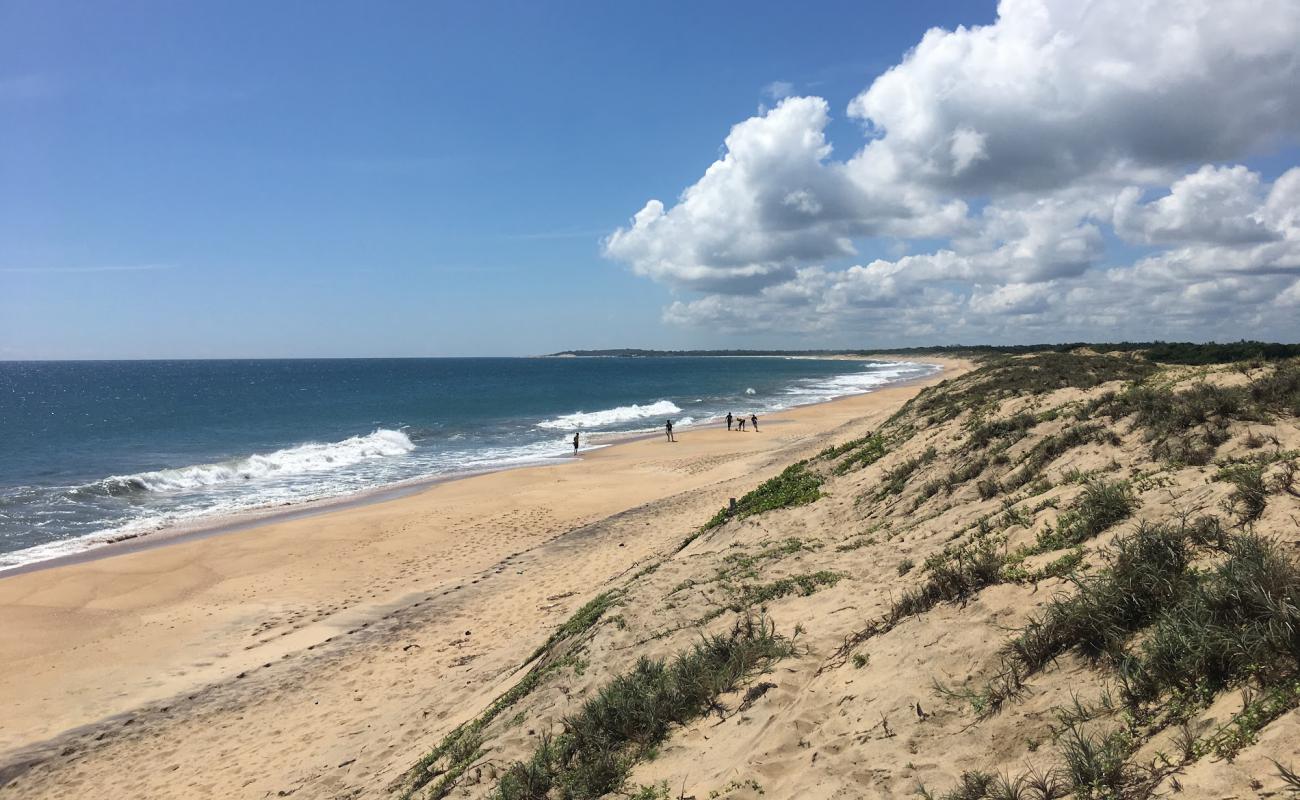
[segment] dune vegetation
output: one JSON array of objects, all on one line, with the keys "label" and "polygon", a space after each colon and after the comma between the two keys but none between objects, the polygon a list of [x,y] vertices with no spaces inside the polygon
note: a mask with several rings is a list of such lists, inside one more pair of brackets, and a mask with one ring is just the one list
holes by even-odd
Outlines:
[{"label": "dune vegetation", "polygon": [[681,545],[606,588],[545,641],[498,702],[450,734],[392,787],[409,797],[578,798],[684,798],[922,796],[944,800],[1264,796],[1297,791],[1294,751],[1300,733],[1300,503],[1300,364],[1288,353],[1166,346],[1152,358],[1141,348],[1102,353],[1086,348],[984,353],[978,369],[926,389],[874,430],[844,430],[811,459],[797,463],[680,537]]}]

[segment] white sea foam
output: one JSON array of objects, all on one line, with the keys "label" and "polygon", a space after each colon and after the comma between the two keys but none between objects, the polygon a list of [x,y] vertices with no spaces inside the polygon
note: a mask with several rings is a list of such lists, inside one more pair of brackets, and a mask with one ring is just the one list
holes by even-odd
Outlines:
[{"label": "white sea foam", "polygon": [[[428,453],[413,466],[419,471],[412,475],[379,456],[394,451],[407,452],[413,449],[393,438],[385,448],[350,448],[349,453],[368,453],[352,460],[309,461],[313,464],[331,464],[336,467],[365,463],[365,468],[330,472],[328,466],[291,473],[280,471],[266,473],[268,480],[199,484],[201,491],[177,490],[163,507],[140,506],[138,516],[94,532],[0,554],[0,570],[82,552],[122,540],[182,526],[196,526],[218,520],[235,521],[305,503],[337,499],[362,492],[398,488],[406,484],[417,484],[439,475],[463,475],[504,468],[547,463],[571,459],[571,445],[567,437],[519,446],[479,448]],[[162,473],[177,473],[200,469],[195,467],[114,478],[131,481],[138,491],[148,491],[138,479]],[[283,453],[331,445],[304,445],[277,452]],[[149,478],[154,486],[175,485],[175,479],[168,475],[168,483]],[[581,451],[601,449],[606,444],[584,443]],[[359,439],[374,439],[375,435],[401,432],[381,430]],[[275,453],[232,462],[237,463],[272,457]],[[205,470],[202,475],[216,474]]]},{"label": "white sea foam", "polygon": [[416,447],[405,433],[398,430],[379,429],[369,435],[352,437],[335,443],[309,443],[272,452],[222,462],[109,477],[88,488],[102,489],[111,494],[136,491],[163,492],[191,491],[225,484],[332,470],[367,460],[406,454]]},{"label": "white sea foam", "polygon": [[[59,528],[75,523],[88,504],[116,508],[127,499],[125,512],[97,531],[0,554],[0,569],[89,549],[113,541],[177,526],[200,525],[209,520],[234,519],[302,503],[331,499],[427,479],[571,458],[571,432],[581,428],[583,451],[630,433],[661,433],[664,418],[681,428],[722,415],[727,408],[710,406],[692,409],[691,417],[670,400],[566,415],[536,423],[539,429],[565,431],[564,436],[542,434],[546,441],[502,442],[494,446],[472,445],[472,438],[458,431],[435,445],[417,431],[410,432],[422,441],[418,448],[405,430],[380,429],[333,443],[310,443],[222,462],[117,476],[81,486],[71,486],[46,498],[45,507],[27,517],[28,529]],[[844,366],[854,371],[830,377],[797,380],[774,395],[759,398],[752,388],[747,393],[758,414],[870,391],[905,378],[927,375],[936,368],[919,363],[894,362]],[[9,495],[11,500],[38,501],[24,496],[20,487]]]},{"label": "white sea foam", "polygon": [[577,412],[537,423],[537,427],[558,430],[565,430],[581,428],[594,428],[632,422],[643,419],[680,413],[681,409],[671,401],[661,400],[647,405],[632,405],[592,412]]},{"label": "white sea foam", "polygon": [[778,400],[771,406],[771,410],[780,410],[794,406],[827,401],[841,397],[869,392],[904,378],[919,377],[932,374],[941,368],[932,365],[913,362],[877,362],[864,371],[843,374],[831,377],[800,382],[785,389],[782,394],[787,400]]}]

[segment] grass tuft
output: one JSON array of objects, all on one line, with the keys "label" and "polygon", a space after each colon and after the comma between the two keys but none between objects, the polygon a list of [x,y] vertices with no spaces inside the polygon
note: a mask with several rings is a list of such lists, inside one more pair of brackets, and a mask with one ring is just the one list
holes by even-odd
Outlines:
[{"label": "grass tuft", "polygon": [[1080,724],[1070,724],[1063,732],[1060,738],[1063,766],[1073,794],[1080,799],[1140,798],[1152,796],[1157,782],[1151,772],[1129,763],[1128,759],[1134,749],[1134,739],[1125,731],[1114,731],[1104,734],[1086,732]]},{"label": "grass tuft", "polygon": [[747,617],[738,621],[727,635],[709,636],[668,661],[642,658],[633,669],[606,684],[574,714],[564,719],[563,732],[540,743],[529,760],[510,765],[492,795],[497,800],[536,800],[557,789],[563,797],[582,800],[604,796],[623,788],[633,765],[667,737],[673,725],[684,725],[718,706],[718,697],[792,652],[792,645],[764,618]]},{"label": "grass tuft", "polygon": [[924,563],[926,577],[920,584],[905,591],[901,597],[893,603],[885,618],[890,627],[905,618],[929,610],[939,603],[964,600],[985,587],[999,582],[1001,570],[1005,562],[1004,556],[991,541],[980,539],[975,543],[958,549],[954,552],[933,556]]},{"label": "grass tuft", "polygon": [[1092,578],[1073,578],[1079,590],[1072,596],[1054,599],[1040,615],[1033,618],[1004,648],[1004,655],[1025,674],[1037,672],[1061,654],[1076,648],[1087,657],[1096,658],[1106,654],[1118,654],[1122,643],[1130,633],[1150,623],[1185,587],[1191,555],[1185,530],[1168,526],[1143,524],[1135,534],[1116,539],[1109,554],[1107,568]]},{"label": "grass tuft", "polygon": [[1293,681],[1300,670],[1300,567],[1273,542],[1253,533],[1230,537],[1227,546],[1227,558],[1210,571],[1195,574],[1193,583],[1157,619],[1151,633],[1130,665],[1133,676],[1133,691],[1137,699],[1151,701],[1171,690],[1213,694],[1248,676],[1265,687]]},{"label": "grass tuft", "polygon": [[1087,483],[1083,493],[1070,509],[1060,515],[1055,528],[1040,532],[1035,548],[1036,552],[1046,552],[1076,546],[1098,535],[1128,517],[1136,507],[1136,501],[1127,483],[1119,481],[1092,480]]},{"label": "grass tuft", "polygon": [[547,652],[560,640],[575,637],[591,629],[610,608],[617,604],[622,595],[622,591],[617,589],[601,593],[578,609],[574,614],[554,631],[545,643],[535,650],[525,663],[532,662]]},{"label": "grass tuft", "polygon": [[901,494],[913,474],[923,466],[933,461],[937,456],[937,452],[934,447],[929,447],[921,455],[906,460],[893,469],[886,472],[882,478],[883,483],[879,493],[882,497],[888,494]]},{"label": "grass tuft", "polygon": [[1264,475],[1266,465],[1261,459],[1227,465],[1219,470],[1217,480],[1228,482],[1235,487],[1227,502],[1227,509],[1236,515],[1239,523],[1243,524],[1257,520],[1263,513],[1267,505],[1268,489]]},{"label": "grass tuft", "polygon": [[842,446],[848,449],[838,451],[830,457],[835,458],[848,453],[847,457],[837,463],[832,470],[835,475],[843,475],[850,471],[868,466],[876,462],[888,452],[883,436],[878,433],[854,441]]},{"label": "grass tuft", "polygon": [[766,481],[737,501],[734,513],[728,508],[723,508],[702,527],[706,531],[718,527],[733,517],[738,519],[775,509],[803,505],[814,502],[822,496],[820,489],[824,479],[816,473],[808,470],[806,460],[793,464],[777,476]]},{"label": "grass tuft", "polygon": [[531,655],[526,663],[536,662],[520,681],[499,697],[479,716],[453,730],[430,752],[423,757],[407,774],[403,798],[409,798],[424,787],[432,785],[424,794],[425,799],[446,797],[456,786],[460,778],[482,755],[483,731],[496,717],[531,693],[544,679],[564,664],[559,659],[538,659],[555,651],[556,645],[565,640],[573,640],[592,628],[621,595],[621,591],[613,590],[598,595],[579,609],[548,638],[547,642]]}]

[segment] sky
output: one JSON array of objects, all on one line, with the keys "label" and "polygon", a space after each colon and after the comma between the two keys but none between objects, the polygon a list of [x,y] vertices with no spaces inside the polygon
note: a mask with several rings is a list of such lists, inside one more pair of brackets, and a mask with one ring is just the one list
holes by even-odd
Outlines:
[{"label": "sky", "polygon": [[1300,4],[1290,0],[1027,0],[891,3],[340,3],[0,2],[0,359],[529,355],[571,348],[853,347],[1135,339],[1300,341]]}]

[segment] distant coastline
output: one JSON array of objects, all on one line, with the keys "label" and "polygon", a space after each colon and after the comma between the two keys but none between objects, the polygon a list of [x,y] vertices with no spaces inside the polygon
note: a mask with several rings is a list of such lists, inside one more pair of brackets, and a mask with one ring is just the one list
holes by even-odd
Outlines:
[{"label": "distant coastline", "polygon": [[1019,355],[1048,352],[1069,352],[1082,349],[1098,352],[1137,354],[1150,361],[1175,364],[1218,364],[1253,358],[1273,360],[1300,356],[1300,344],[1242,340],[1237,342],[1131,342],[1095,343],[1079,342],[1014,345],[965,345],[959,344],[913,347],[884,348],[783,350],[777,349],[713,349],[667,350],[628,348],[563,350],[537,357],[544,358],[653,358],[676,357],[847,357],[856,358],[937,356],[964,357],[998,355]]},{"label": "distant coastline", "polygon": [[638,358],[661,357],[759,357],[772,356],[795,357],[846,356],[864,356],[869,352],[880,354],[894,351],[831,350],[661,350],[630,348],[586,350],[565,350],[538,356],[543,358],[608,357]]},{"label": "distant coastline", "polygon": [[[53,363],[0,368],[0,378],[22,387],[22,416],[0,401],[13,448],[0,457],[0,572],[82,554],[96,548],[246,526],[250,521],[388,496],[447,479],[570,459],[572,434],[579,430],[582,453],[657,431],[667,417],[683,429],[707,425],[735,409],[766,415],[926,377],[934,370],[918,362],[839,361],[841,357],[685,359],[671,361],[482,359],[191,362]],[[170,427],[135,422],[153,415],[172,420]],[[31,453],[90,453],[61,461]],[[63,471],[57,479],[42,477],[53,461]],[[78,424],[89,415],[119,423]]]}]

